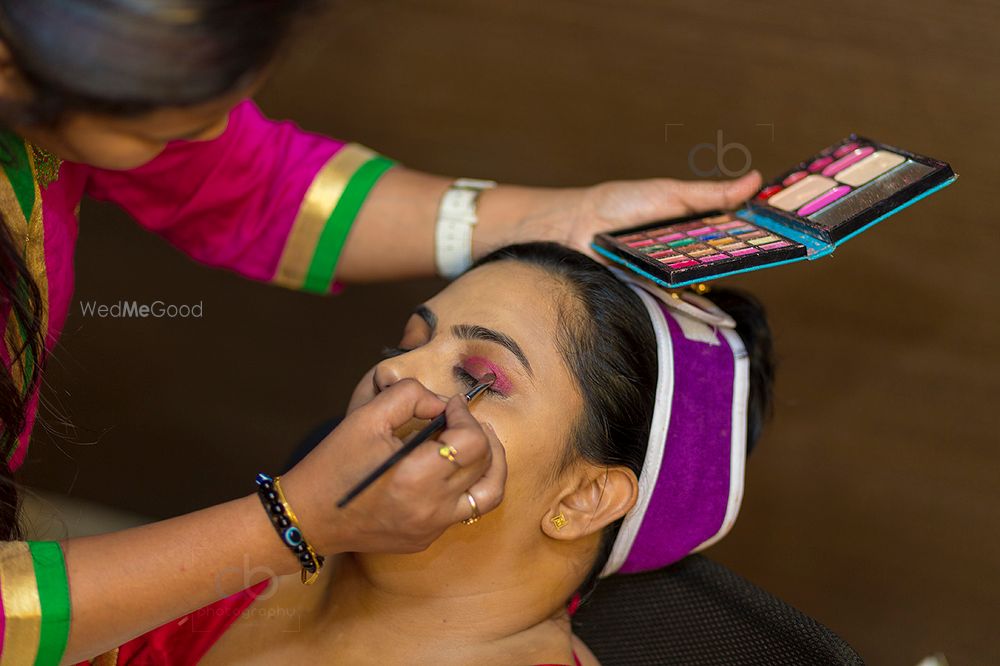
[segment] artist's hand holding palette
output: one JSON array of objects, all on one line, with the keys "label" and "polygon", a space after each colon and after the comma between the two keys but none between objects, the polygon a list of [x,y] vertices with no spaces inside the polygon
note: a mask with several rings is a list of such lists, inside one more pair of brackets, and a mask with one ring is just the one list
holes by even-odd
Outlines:
[{"label": "artist's hand holding palette", "polygon": [[805,161],[762,188],[756,196],[734,212],[716,211],[661,221],[596,236],[593,246],[597,252],[664,286],[677,287],[739,273],[832,254],[836,246],[905,207],[954,181],[956,176],[948,164],[853,135]]}]

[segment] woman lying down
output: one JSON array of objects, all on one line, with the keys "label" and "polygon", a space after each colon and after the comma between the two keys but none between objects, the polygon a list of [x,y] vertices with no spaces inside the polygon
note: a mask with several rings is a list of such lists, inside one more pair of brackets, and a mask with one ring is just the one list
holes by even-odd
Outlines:
[{"label": "woman lying down", "polygon": [[756,440],[768,407],[771,375],[770,334],[760,307],[749,297],[721,290],[677,300],[664,292],[639,288],[587,257],[557,245],[537,243],[507,247],[492,254],[416,310],[406,323],[399,344],[358,382],[349,409],[355,409],[398,380],[412,377],[442,396],[465,392],[488,372],[497,375],[493,387],[472,406],[475,417],[493,426],[507,450],[508,477],[502,505],[475,523],[454,525],[424,552],[402,555],[345,553],[331,559],[315,585],[303,586],[298,575],[271,579],[153,631],[92,662],[96,664],[385,664],[481,665],[598,664],[584,644],[571,633],[570,614],[602,576],[658,569],[716,541],[731,528],[741,499],[746,449]]}]

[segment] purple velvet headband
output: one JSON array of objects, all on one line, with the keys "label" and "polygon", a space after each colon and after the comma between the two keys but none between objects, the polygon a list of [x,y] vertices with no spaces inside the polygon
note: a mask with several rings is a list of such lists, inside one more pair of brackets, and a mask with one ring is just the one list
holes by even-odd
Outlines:
[{"label": "purple velvet headband", "polygon": [[655,404],[646,456],[638,482],[639,496],[635,505],[625,517],[601,577],[617,573],[633,573],[661,568],[716,542],[730,530],[737,516],[743,491],[749,381],[748,357],[731,319],[705,299],[690,295],[680,299],[650,284],[640,283],[616,271],[636,291],[649,313],[657,338],[658,376]]}]

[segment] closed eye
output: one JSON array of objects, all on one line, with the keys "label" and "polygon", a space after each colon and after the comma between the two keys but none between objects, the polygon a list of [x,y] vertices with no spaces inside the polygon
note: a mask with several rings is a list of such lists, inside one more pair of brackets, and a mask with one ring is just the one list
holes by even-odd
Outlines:
[{"label": "closed eye", "polygon": [[[480,379],[475,377],[461,367],[457,366],[454,369],[454,373],[456,378],[470,389],[476,386],[480,383]],[[493,396],[506,399],[508,396],[492,387],[488,387],[485,392]]]}]

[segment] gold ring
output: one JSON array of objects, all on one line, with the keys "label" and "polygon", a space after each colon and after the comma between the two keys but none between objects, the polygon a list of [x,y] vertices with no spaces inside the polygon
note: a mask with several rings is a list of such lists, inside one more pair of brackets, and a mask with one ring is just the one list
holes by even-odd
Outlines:
[{"label": "gold ring", "polygon": [[453,446],[445,445],[440,447],[438,452],[441,457],[456,465],[458,467],[462,467],[455,457],[458,452]]},{"label": "gold ring", "polygon": [[463,524],[470,525],[476,522],[481,518],[475,498],[468,492],[466,492],[466,496],[471,507],[472,511],[471,517],[462,521]]}]

